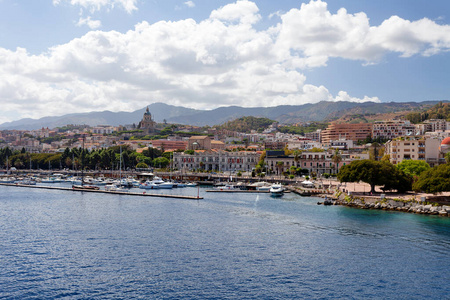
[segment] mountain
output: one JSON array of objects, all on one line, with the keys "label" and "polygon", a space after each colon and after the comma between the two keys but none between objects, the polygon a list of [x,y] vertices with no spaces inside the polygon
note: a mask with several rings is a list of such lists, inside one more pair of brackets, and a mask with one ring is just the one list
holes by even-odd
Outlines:
[{"label": "mountain", "polygon": [[[273,107],[260,107],[248,108],[235,106],[223,107],[211,110],[199,110],[177,106],[168,105],[163,103],[155,103],[148,105],[150,111],[155,121],[182,124],[198,126],[215,126],[244,116],[265,117],[285,124],[312,121],[328,121],[337,119],[347,115],[399,112],[423,111],[440,102],[439,101],[374,103],[336,102],[323,101],[315,104],[293,105],[285,105]],[[52,128],[59,127],[69,124],[97,126],[95,125],[110,125],[115,126],[129,124],[138,124],[144,114],[146,106],[133,112],[112,112],[108,111],[84,113],[77,113],[60,116],[46,117],[39,119],[26,119],[0,124],[0,130],[13,129],[31,130],[46,127]]]},{"label": "mountain", "polygon": [[[61,116],[45,117],[38,119],[30,119],[28,118],[6,123],[0,124],[0,130],[16,129],[21,130],[29,130],[38,129],[44,127],[52,128],[59,127],[69,124],[96,126],[99,125],[108,125],[115,126],[129,124],[138,124],[142,117],[147,107],[142,108],[132,112],[113,112],[109,111],[82,113],[69,114]],[[148,106],[151,113],[156,122],[162,122],[171,118],[182,115],[187,116],[197,112],[197,110],[193,109],[176,106],[173,106],[162,103],[153,103]]]}]

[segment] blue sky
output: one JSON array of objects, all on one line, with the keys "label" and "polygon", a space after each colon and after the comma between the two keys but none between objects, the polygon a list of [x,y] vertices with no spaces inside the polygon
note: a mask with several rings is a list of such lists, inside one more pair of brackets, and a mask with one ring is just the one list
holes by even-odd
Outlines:
[{"label": "blue sky", "polygon": [[0,0],[0,100],[2,104],[0,123],[28,117],[35,118],[76,112],[99,111],[132,111],[157,101],[205,110],[228,105],[252,106],[268,106],[311,103],[322,101],[373,101],[382,102],[399,101],[448,100],[450,87],[447,73],[450,68],[450,1],[401,0],[312,0],[256,1],[194,0],[190,1],[160,0],[50,0],[35,1]]}]

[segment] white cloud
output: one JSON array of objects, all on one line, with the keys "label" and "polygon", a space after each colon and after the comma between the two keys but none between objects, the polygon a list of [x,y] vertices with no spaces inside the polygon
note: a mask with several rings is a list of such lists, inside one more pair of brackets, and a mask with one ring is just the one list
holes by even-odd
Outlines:
[{"label": "white cloud", "polygon": [[62,1],[70,4],[74,6],[80,6],[85,9],[89,10],[91,12],[99,11],[104,8],[110,9],[114,9],[117,5],[124,9],[127,13],[131,13],[137,9],[137,0],[53,0],[53,5],[59,5]]},{"label": "white cloud", "polygon": [[261,19],[261,16],[257,13],[259,10],[255,3],[248,1],[244,0],[240,0],[233,4],[229,4],[225,6],[213,11],[210,15],[210,19],[215,19],[223,21],[227,21],[231,22],[236,21],[247,24],[253,24],[257,22]]},{"label": "white cloud", "polygon": [[405,58],[417,54],[427,56],[450,50],[450,25],[439,25],[427,18],[416,21],[410,21],[394,16],[386,20],[379,26],[370,26],[369,19],[365,13],[350,14],[342,7],[335,15],[327,10],[327,3],[319,0],[311,1],[307,4],[302,4],[300,9],[292,9],[281,16],[283,21],[271,30],[277,34],[276,52],[280,58],[286,57],[293,51],[298,51],[303,58],[299,60],[296,56],[288,62],[294,67],[311,67],[324,66],[330,57],[338,57],[355,60],[362,60],[366,64],[377,63],[387,52],[397,52]]},{"label": "white cloud", "polygon": [[89,16],[85,18],[81,17],[80,18],[76,25],[79,26],[87,25],[90,29],[96,29],[100,27],[101,27],[101,21],[99,20],[92,20],[90,16]]},{"label": "white cloud", "polygon": [[183,3],[188,7],[191,8],[195,7],[195,3],[192,1],[187,1]]},{"label": "white cloud", "polygon": [[[364,13],[348,14],[343,8],[335,14],[329,13],[325,2],[314,1],[280,15],[281,20],[278,25],[268,30],[257,30],[254,25],[262,18],[255,3],[247,1],[238,1],[213,11],[208,19],[198,22],[188,19],[175,22],[139,23],[134,29],[124,33],[114,32],[92,31],[65,44],[55,46],[42,55],[31,55],[24,49],[19,48],[14,51],[0,48],[0,100],[2,104],[1,120],[6,121],[11,116],[32,117],[98,110],[131,111],[156,101],[198,108],[210,108],[227,105],[256,106],[293,105],[323,101],[380,101],[375,97],[356,98],[343,91],[333,96],[326,87],[309,84],[301,69],[324,66],[331,57],[340,57],[373,64],[389,52],[396,52],[405,57],[413,55],[433,55],[449,49],[450,30],[448,25],[439,25],[427,19],[408,21],[395,16],[388,19],[378,27],[370,26],[368,17]],[[87,8],[95,3],[102,7],[119,1],[79,1],[73,3]],[[121,1],[135,5],[135,1]],[[93,21],[86,17],[85,23]]]}]

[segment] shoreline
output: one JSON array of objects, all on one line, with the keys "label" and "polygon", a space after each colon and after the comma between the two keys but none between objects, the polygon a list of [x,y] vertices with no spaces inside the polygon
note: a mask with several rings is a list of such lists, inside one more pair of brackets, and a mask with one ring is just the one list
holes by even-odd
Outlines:
[{"label": "shoreline", "polygon": [[318,202],[318,204],[329,205],[339,205],[362,209],[370,209],[392,211],[403,212],[427,215],[436,215],[444,217],[450,217],[450,204],[446,199],[445,204],[442,204],[443,200],[438,202],[429,200],[428,202],[424,196],[420,202],[414,198],[410,199],[392,198],[385,197],[384,194],[380,194],[379,197],[374,196],[356,195],[350,193],[350,195],[339,191],[330,196],[331,195],[323,194],[319,195],[319,197],[325,198],[324,202]]}]

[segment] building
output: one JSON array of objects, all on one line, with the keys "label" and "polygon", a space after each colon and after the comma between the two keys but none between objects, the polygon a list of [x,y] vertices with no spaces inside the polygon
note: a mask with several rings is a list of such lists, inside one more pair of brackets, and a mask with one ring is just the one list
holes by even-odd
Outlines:
[{"label": "building", "polygon": [[260,154],[259,152],[249,151],[232,152],[224,151],[208,151],[198,150],[193,154],[189,154],[182,152],[173,152],[173,165],[175,169],[187,171],[194,170],[217,171],[221,172],[236,171],[250,171],[255,167],[259,160]]},{"label": "building", "polygon": [[309,139],[313,141],[320,142],[321,142],[321,134],[322,130],[321,129],[317,129],[316,131],[305,133],[304,136]]},{"label": "building", "polygon": [[138,125],[138,129],[143,130],[143,134],[146,135],[148,135],[154,133],[155,131],[156,122],[153,121],[151,113],[149,112],[149,108],[147,107],[142,119],[139,123]]},{"label": "building", "polygon": [[193,136],[189,138],[188,143],[188,150],[204,150],[208,151],[211,150],[211,138],[207,136]]},{"label": "building", "polygon": [[354,143],[353,140],[347,140],[343,139],[341,140],[335,140],[337,141],[331,140],[329,146],[329,147],[335,149],[344,150],[348,150],[354,147]]},{"label": "building", "polygon": [[385,145],[385,155],[389,155],[391,164],[396,164],[400,163],[404,160],[421,160],[427,162],[431,167],[442,163],[442,156],[440,152],[441,139],[429,137],[403,137],[388,141]]},{"label": "building", "polygon": [[345,139],[346,140],[350,140],[356,143],[360,140],[364,140],[368,137],[372,137],[372,123],[345,124],[331,123],[326,129],[321,131],[321,140],[324,145],[329,146],[332,140],[333,141]]},{"label": "building", "polygon": [[334,152],[302,152],[300,156],[296,157],[292,155],[286,156],[283,151],[266,151],[265,163],[272,174],[280,175],[284,172],[288,172],[293,165],[296,168],[306,169],[309,175],[314,173],[318,176],[325,173],[332,174],[336,174],[340,168],[354,160],[350,154],[344,153],[341,154],[341,161],[337,164],[333,162],[333,158]]},{"label": "building", "polygon": [[445,131],[450,129],[450,122],[449,122],[444,119],[431,119],[423,122],[427,127],[425,132],[432,132],[441,131]]},{"label": "building", "polygon": [[91,130],[93,134],[111,134],[115,132],[116,130],[116,128],[112,126],[106,125],[99,125],[97,126],[92,128]]},{"label": "building", "polygon": [[166,140],[153,140],[152,142],[151,140],[152,147],[164,151],[184,150],[186,150],[188,145],[188,141]]},{"label": "building", "polygon": [[414,136],[416,133],[416,127],[408,121],[400,120],[391,120],[389,121],[376,121],[373,125],[372,134],[372,138],[375,139],[388,140],[392,140],[398,137],[405,136]]}]

